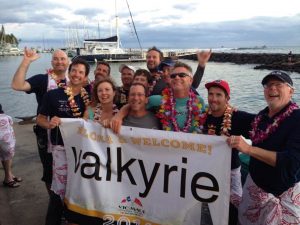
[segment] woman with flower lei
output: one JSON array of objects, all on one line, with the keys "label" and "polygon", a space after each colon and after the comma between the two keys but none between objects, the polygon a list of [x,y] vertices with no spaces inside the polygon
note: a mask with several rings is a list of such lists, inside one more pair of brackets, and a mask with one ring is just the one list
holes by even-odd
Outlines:
[{"label": "woman with flower lei", "polygon": [[90,119],[101,124],[105,127],[108,127],[111,119],[118,111],[117,107],[114,103],[114,99],[116,92],[116,87],[114,83],[111,79],[106,78],[95,83],[94,87],[93,88],[93,104],[90,105],[86,110],[84,114],[84,119]]},{"label": "woman with flower lei", "polygon": [[300,111],[296,103],[291,101],[294,91],[293,82],[289,75],[280,71],[273,71],[262,79],[262,84],[264,88],[264,95],[268,106],[255,117],[250,134],[253,146],[247,144],[243,139],[238,136],[232,136],[227,139],[228,144],[233,147],[246,154],[250,155],[249,174],[243,189],[243,198],[239,208],[239,222],[246,225],[251,224],[300,224],[300,203],[299,199],[300,193]]}]

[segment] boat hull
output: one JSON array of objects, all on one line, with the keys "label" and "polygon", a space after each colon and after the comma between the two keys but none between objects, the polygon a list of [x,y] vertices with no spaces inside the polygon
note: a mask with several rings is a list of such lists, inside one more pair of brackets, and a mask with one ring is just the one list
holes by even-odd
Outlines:
[{"label": "boat hull", "polygon": [[80,58],[85,60],[89,62],[105,61],[114,62],[130,61],[131,62],[141,61],[145,61],[145,58],[142,57],[141,54],[129,54],[123,53],[125,54],[96,54],[82,55],[78,55],[72,58],[72,61],[77,58]]}]

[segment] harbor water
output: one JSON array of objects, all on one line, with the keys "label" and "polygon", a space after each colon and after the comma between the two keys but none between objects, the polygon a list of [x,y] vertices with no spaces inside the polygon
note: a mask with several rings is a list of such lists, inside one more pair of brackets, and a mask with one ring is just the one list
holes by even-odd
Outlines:
[{"label": "harbor water", "polygon": [[[206,67],[202,81],[198,89],[198,91],[206,102],[207,92],[204,86],[205,83],[216,79],[224,79],[229,82],[231,89],[231,104],[240,110],[244,110],[249,112],[256,113],[266,106],[263,94],[263,88],[261,84],[261,79],[271,71],[267,70],[254,70],[254,64],[239,65],[228,63],[219,63],[209,62]],[[36,114],[36,105],[35,95],[22,92],[15,91],[11,89],[11,83],[13,76],[21,61],[23,56],[6,56],[4,57],[0,57],[0,101],[6,114],[10,115],[16,120],[14,117],[19,116],[30,116]],[[26,76],[28,78],[36,74],[45,73],[51,66],[51,54],[45,53],[37,60],[31,64]],[[300,74],[296,73],[289,73],[293,79],[295,88],[294,101],[300,105],[300,95],[298,89],[300,86]],[[112,63],[111,66],[112,67],[111,74],[117,84],[121,84],[120,74],[118,70],[120,63]],[[193,68],[195,72],[198,63],[195,61],[183,60]],[[138,68],[146,68],[145,62],[141,62],[137,63],[132,63],[132,65]],[[93,80],[93,72],[96,64],[91,64],[91,70],[89,75],[89,79]]]}]

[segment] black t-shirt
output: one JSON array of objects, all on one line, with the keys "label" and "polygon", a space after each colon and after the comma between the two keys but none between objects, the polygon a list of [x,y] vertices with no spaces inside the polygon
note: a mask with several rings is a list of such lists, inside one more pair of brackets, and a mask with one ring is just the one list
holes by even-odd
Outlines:
[{"label": "black t-shirt", "polygon": [[120,108],[128,103],[128,100],[129,90],[127,90],[122,87],[117,87],[116,95],[115,100],[116,106],[117,104],[117,106],[119,110]]},{"label": "black t-shirt", "polygon": [[[44,98],[43,99],[42,106],[40,110],[40,114],[47,116],[51,118],[55,116],[62,118],[73,118],[82,117],[85,109],[85,105],[83,100],[79,94],[73,97],[78,107],[81,114],[80,116],[74,116],[69,104],[67,94],[63,91],[66,89],[62,88],[58,88],[58,89],[51,90],[45,94]],[[53,128],[55,129],[51,129],[51,141],[53,145],[63,145],[61,134],[58,128]]]},{"label": "black t-shirt", "polygon": [[[242,111],[236,111],[232,113],[231,126],[231,130],[229,131],[230,135],[241,135],[245,137],[245,138],[249,138],[249,132],[251,128],[251,123],[255,116],[256,115],[252,114]],[[220,117],[213,117],[212,115],[208,115],[207,119],[204,125],[203,132],[204,134],[208,134],[209,132],[219,136],[221,131],[222,124],[224,115]],[[239,167],[240,166],[240,162],[238,150],[234,149],[232,149],[232,154],[231,169],[234,169]]]},{"label": "black t-shirt", "polygon": [[[30,85],[31,86],[31,90],[26,92],[28,94],[35,93],[38,106],[37,109],[37,115],[40,111],[44,95],[47,93],[48,81],[49,77],[48,74],[38,74],[36,75],[35,75],[26,80]],[[59,82],[62,83],[66,84],[66,80],[64,79]]]},{"label": "black t-shirt", "polygon": [[46,74],[38,74],[36,75],[35,75],[26,80],[31,86],[31,90],[26,92],[28,94],[35,93],[38,106],[37,109],[37,114],[39,113],[41,106],[43,98],[43,97],[47,92],[48,80],[48,75]]}]

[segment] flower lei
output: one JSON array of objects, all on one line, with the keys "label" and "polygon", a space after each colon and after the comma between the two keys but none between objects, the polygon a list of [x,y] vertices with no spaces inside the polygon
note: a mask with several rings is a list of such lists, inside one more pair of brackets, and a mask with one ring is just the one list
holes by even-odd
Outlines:
[{"label": "flower lei", "polygon": [[64,80],[60,79],[57,79],[57,75],[54,73],[53,69],[49,69],[48,68],[47,73],[56,83],[57,87],[64,87],[66,85],[65,82],[61,82]]},{"label": "flower lei", "polygon": [[292,102],[284,112],[278,115],[274,118],[274,122],[267,127],[265,131],[263,131],[258,128],[260,121],[261,123],[262,115],[257,115],[251,125],[252,125],[252,130],[248,133],[250,133],[250,137],[252,141],[252,142],[256,144],[261,142],[268,138],[270,134],[274,133],[277,129],[281,122],[291,115],[291,113],[295,110],[299,108],[297,104]]},{"label": "flower lei", "polygon": [[[236,109],[229,105],[227,105],[225,110],[223,119],[220,130],[220,135],[230,136],[229,130],[230,132],[232,123],[232,120],[231,122],[232,114]],[[215,135],[215,127],[210,127],[210,125],[208,125],[208,134],[211,135]],[[210,115],[212,114],[211,110],[209,110],[208,113]]]},{"label": "flower lei", "polygon": [[[78,111],[80,110],[74,98],[73,92],[71,87],[67,86],[64,86],[65,90],[64,91],[68,97],[68,102],[74,117],[80,117],[82,113],[82,112]],[[90,104],[89,96],[86,90],[82,87],[80,93],[80,95],[83,100],[86,107]]]},{"label": "flower lei", "polygon": [[[97,103],[96,108],[95,106],[94,121],[101,122],[102,109],[103,111],[101,103]],[[119,111],[116,105],[114,103],[113,105],[113,109],[112,110],[114,116],[118,111]]]},{"label": "flower lei", "polygon": [[156,115],[159,118],[164,130],[171,131],[173,126],[173,131],[180,132],[178,131],[184,132],[188,132],[191,126],[193,126],[196,128],[196,132],[199,132],[199,126],[204,123],[202,122],[203,118],[201,112],[202,105],[199,101],[194,92],[190,90],[186,108],[187,108],[187,116],[185,124],[183,128],[181,129],[178,124],[176,118],[177,113],[175,107],[176,103],[173,94],[172,90],[168,88],[167,88],[162,91],[162,99],[159,111]]}]

